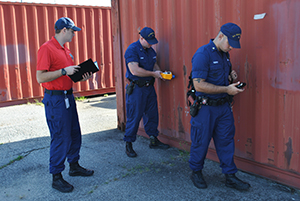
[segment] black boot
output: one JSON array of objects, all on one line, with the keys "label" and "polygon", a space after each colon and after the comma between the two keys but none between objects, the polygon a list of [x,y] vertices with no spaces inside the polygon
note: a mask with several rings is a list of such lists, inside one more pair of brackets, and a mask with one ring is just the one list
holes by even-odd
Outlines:
[{"label": "black boot", "polygon": [[150,142],[149,147],[155,149],[168,149],[170,146],[161,142],[157,139],[158,138],[154,136],[150,136]]},{"label": "black boot", "polygon": [[225,184],[227,187],[234,188],[238,190],[248,190],[250,188],[250,184],[242,181],[235,176],[235,174],[225,174],[226,180]]},{"label": "black boot", "polygon": [[128,157],[136,157],[137,155],[135,151],[134,151],[132,146],[132,142],[126,142],[126,153]]},{"label": "black boot", "polygon": [[52,186],[55,190],[56,189],[61,192],[71,192],[74,188],[73,186],[63,179],[62,175],[60,174],[62,173],[57,173],[59,174],[53,174],[53,179]]},{"label": "black boot", "polygon": [[202,189],[207,188],[207,185],[204,179],[202,174],[202,170],[198,171],[193,171],[191,177],[190,177],[192,181],[196,187]]},{"label": "black boot", "polygon": [[93,170],[86,169],[82,167],[78,164],[78,161],[74,163],[70,163],[70,167],[69,174],[71,176],[91,176],[95,173],[94,172]]}]

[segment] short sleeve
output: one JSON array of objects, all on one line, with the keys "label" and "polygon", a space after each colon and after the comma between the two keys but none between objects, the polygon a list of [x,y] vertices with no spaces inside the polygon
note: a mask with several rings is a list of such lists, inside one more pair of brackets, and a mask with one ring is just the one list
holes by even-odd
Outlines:
[{"label": "short sleeve", "polygon": [[196,52],[192,59],[192,79],[197,78],[199,78],[206,79],[208,74],[209,68],[209,57],[202,53]]},{"label": "short sleeve", "polygon": [[130,63],[131,62],[139,62],[139,57],[137,53],[138,52],[136,52],[134,47],[129,47],[126,51],[124,56],[125,58],[126,64]]},{"label": "short sleeve", "polygon": [[51,63],[51,61],[50,63],[51,57],[49,49],[45,46],[40,46],[42,47],[38,50],[37,61],[37,70],[45,70],[49,71]]}]

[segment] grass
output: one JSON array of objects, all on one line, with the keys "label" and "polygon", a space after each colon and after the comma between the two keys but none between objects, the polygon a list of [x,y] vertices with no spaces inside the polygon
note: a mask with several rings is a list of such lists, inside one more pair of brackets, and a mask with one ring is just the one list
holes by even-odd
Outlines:
[{"label": "grass", "polygon": [[40,101],[38,99],[34,99],[36,105],[39,105],[43,106],[44,104]]},{"label": "grass", "polygon": [[182,157],[184,161],[188,161],[189,159],[189,154],[191,154],[187,151],[183,150],[179,150],[179,154],[181,158]]},{"label": "grass", "polygon": [[94,186],[94,188],[88,192],[88,194],[92,194],[94,191],[95,190],[99,187],[97,186],[98,185]]},{"label": "grass", "polygon": [[34,99],[34,102],[32,103],[31,104],[28,100],[27,105],[34,104],[42,106],[44,106],[44,104],[40,101],[38,99]]},{"label": "grass", "polygon": [[7,166],[10,165],[16,161],[18,161],[24,158],[24,156],[18,156],[18,157],[12,160],[11,159],[9,163],[4,165],[0,167],[0,169],[2,169]]},{"label": "grass", "polygon": [[80,96],[82,97],[75,97],[75,100],[78,101],[83,101],[87,99],[85,96]]},{"label": "grass", "polygon": [[[120,167],[124,169],[124,171],[120,176],[113,178],[109,179],[108,181],[104,182],[104,184],[108,184],[111,182],[118,181],[127,177],[128,176],[134,175],[141,174],[152,171],[155,173],[158,173],[162,171],[166,166],[173,167],[175,166],[175,164],[167,161],[161,161],[157,163],[155,163],[152,161],[151,160],[148,164],[144,164],[142,165],[138,164],[133,167],[129,168],[128,168],[124,165],[120,165]],[[160,166],[161,168],[157,167]]]}]

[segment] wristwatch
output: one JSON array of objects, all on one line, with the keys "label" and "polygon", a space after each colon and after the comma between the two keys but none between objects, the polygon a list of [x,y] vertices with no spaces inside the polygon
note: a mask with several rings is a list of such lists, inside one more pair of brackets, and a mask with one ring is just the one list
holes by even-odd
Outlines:
[{"label": "wristwatch", "polygon": [[63,67],[63,69],[61,69],[61,73],[62,75],[66,75],[66,71]]}]

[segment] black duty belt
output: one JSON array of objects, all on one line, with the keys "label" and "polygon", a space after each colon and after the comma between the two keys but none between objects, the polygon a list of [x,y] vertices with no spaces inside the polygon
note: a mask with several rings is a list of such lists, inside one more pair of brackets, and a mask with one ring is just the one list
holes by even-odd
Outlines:
[{"label": "black duty belt", "polygon": [[233,96],[227,95],[229,96],[223,97],[225,98],[214,99],[210,99],[206,97],[202,96],[197,96],[197,102],[201,105],[217,106],[225,104],[227,102],[232,103],[233,101]]},{"label": "black duty belt", "polygon": [[149,86],[154,85],[155,79],[154,77],[153,79],[149,80],[131,80],[129,79],[130,82],[132,82],[140,87],[144,87],[144,86],[148,87]]},{"label": "black duty belt", "polygon": [[73,90],[72,89],[68,90],[51,90],[45,89],[45,93],[49,94],[50,95],[66,95],[64,94],[69,95],[73,93]]}]

